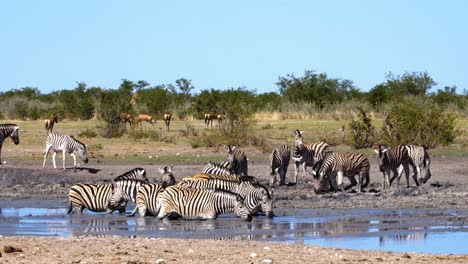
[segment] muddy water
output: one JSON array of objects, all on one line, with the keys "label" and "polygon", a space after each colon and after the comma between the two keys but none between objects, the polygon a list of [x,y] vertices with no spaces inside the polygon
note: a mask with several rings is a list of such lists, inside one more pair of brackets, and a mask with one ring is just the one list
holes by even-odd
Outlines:
[{"label": "muddy water", "polygon": [[342,210],[320,209],[302,210],[292,209],[278,209],[273,220],[260,215],[249,223],[241,221],[230,214],[224,215],[213,221],[189,221],[185,220],[169,221],[159,221],[151,217],[142,218],[119,215],[110,215],[86,212],[82,215],[66,215],[66,208],[51,204],[47,207],[18,207],[21,203],[2,204],[0,216],[0,235],[33,235],[66,237],[85,236],[133,236],[176,238],[278,241],[357,249],[367,249],[406,252],[468,254],[466,243],[468,239],[468,210],[410,209],[400,210],[360,209]]}]

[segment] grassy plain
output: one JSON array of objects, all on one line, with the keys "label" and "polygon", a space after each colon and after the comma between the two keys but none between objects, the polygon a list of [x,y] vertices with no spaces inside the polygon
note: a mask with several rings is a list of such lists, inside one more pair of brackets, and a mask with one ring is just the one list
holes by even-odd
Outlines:
[{"label": "grassy plain", "polygon": [[[135,140],[126,133],[123,137],[110,139],[99,136],[89,138],[78,135],[87,129],[99,132],[99,126],[104,124],[97,120],[73,121],[60,120],[55,126],[54,131],[65,134],[72,135],[88,145],[89,151],[96,156],[101,155],[106,162],[112,163],[145,164],[155,162],[173,163],[182,162],[197,162],[218,161],[226,159],[222,148],[192,148],[189,142],[189,137],[185,136],[187,129],[183,120],[174,120],[171,124],[171,131],[165,132],[163,120],[158,120],[154,125],[144,124],[142,129],[162,134],[167,138],[171,138],[170,143],[146,138]],[[261,136],[266,138],[273,144],[293,144],[293,131],[297,129],[305,131],[304,137],[306,145],[319,141],[325,141],[333,145],[335,151],[353,151],[346,142],[350,136],[348,126],[348,120],[296,119],[279,120],[278,118],[257,120],[255,131]],[[9,120],[2,120],[0,123],[15,123],[19,125],[21,130],[20,145],[16,146],[8,138],[5,142],[2,153],[4,158],[32,159],[33,160],[42,159],[42,155],[45,145],[46,131],[42,120],[29,121]],[[438,156],[468,155],[468,119],[457,119],[457,127],[461,132],[454,144],[444,147],[439,147],[430,150],[431,155]],[[254,147],[243,147],[249,155],[249,160],[267,160],[269,153],[263,153]],[[190,120],[198,134],[211,132],[205,130],[204,120]],[[368,156],[374,155],[372,149],[356,150]],[[382,119],[374,119],[374,125],[379,131],[382,125]],[[340,129],[344,124],[346,132],[344,143]],[[213,130],[217,129],[217,123],[213,122]]]}]

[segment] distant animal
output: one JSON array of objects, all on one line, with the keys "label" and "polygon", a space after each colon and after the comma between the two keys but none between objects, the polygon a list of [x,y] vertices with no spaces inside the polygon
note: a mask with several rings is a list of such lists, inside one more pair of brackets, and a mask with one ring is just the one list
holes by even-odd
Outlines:
[{"label": "distant animal", "polygon": [[73,157],[74,165],[74,171],[76,171],[76,157],[74,153],[76,151],[85,164],[88,162],[88,157],[86,145],[71,136],[60,134],[55,132],[51,132],[47,137],[46,141],[46,145],[45,149],[43,153],[44,155],[43,168],[45,168],[46,160],[50,149],[53,149],[52,162],[53,160],[53,166],[56,170],[56,164],[55,157],[57,152],[62,152],[63,162],[63,169],[65,169],[65,165],[66,153],[68,153]]},{"label": "distant animal", "polygon": [[[389,190],[392,183],[395,178],[397,179],[397,184],[396,189],[399,190],[400,180],[402,172],[405,171],[407,182],[407,187],[410,187],[409,178],[409,164],[410,158],[408,154],[408,150],[405,145],[399,145],[395,147],[388,149],[381,145],[378,145],[378,149],[373,149],[377,155],[377,159],[379,164],[379,169],[383,174],[383,182],[382,187],[384,191]],[[390,178],[390,173],[393,172],[393,176],[394,177]]]},{"label": "distant animal", "polygon": [[120,122],[126,124],[127,122],[130,126],[131,124],[133,120],[133,119],[130,114],[126,113],[127,112],[123,112],[118,115],[120,116],[117,116],[116,120]]},{"label": "distant animal", "polygon": [[159,220],[167,217],[169,220],[181,218],[188,219],[216,219],[221,214],[234,212],[239,217],[243,220],[248,221],[252,221],[252,215],[250,214],[242,196],[228,191],[216,190],[202,190],[182,187],[174,185],[167,188],[158,194],[157,203],[160,207],[158,215]]},{"label": "distant animal", "polygon": [[[360,193],[369,183],[369,176],[370,164],[368,159],[363,155],[359,153],[341,153],[327,152],[323,160],[316,163],[313,168],[313,180],[315,193],[321,193],[327,190],[327,183],[330,183],[335,192],[343,190],[342,184],[343,182],[343,178],[346,177],[350,180],[351,184],[343,188],[347,190],[358,184],[358,189]],[[358,181],[354,178],[358,174]]]},{"label": "distant animal", "polygon": [[224,148],[227,153],[227,158],[230,163],[234,173],[243,176],[248,176],[248,163],[246,154],[242,151],[238,149],[234,146],[232,147],[229,145],[225,145]]},{"label": "distant animal", "polygon": [[218,114],[217,113],[216,118],[218,122],[218,127],[220,127],[222,123],[225,118],[224,114]]},{"label": "distant animal", "polygon": [[166,130],[169,131],[170,129],[170,124],[172,116],[172,114],[168,112],[167,111],[164,115],[164,121],[166,125]]},{"label": "distant animal", "polygon": [[138,114],[134,120],[133,119],[133,124],[136,125],[140,125],[141,128],[142,126],[142,122],[145,121],[153,125],[154,125],[155,121],[153,120],[152,116],[144,114]]},{"label": "distant animal", "polygon": [[119,204],[115,207],[110,207],[109,201],[113,193],[114,187],[112,184],[92,184],[80,183],[72,186],[69,191],[69,203],[68,214],[76,212],[81,214],[85,208],[91,211],[96,212],[104,212],[111,213],[118,210],[121,214],[125,213],[125,204]]},{"label": "distant animal", "polygon": [[52,132],[55,123],[58,123],[58,115],[57,113],[53,113],[50,117],[44,120],[45,126],[47,133],[48,134]]},{"label": "distant animal", "polygon": [[205,113],[204,118],[205,126],[205,130],[209,130],[207,129],[210,128],[212,129],[212,125],[214,117],[215,116],[211,113]]},{"label": "distant animal", "polygon": [[280,180],[279,185],[285,185],[285,181],[288,167],[290,162],[291,154],[290,148],[286,145],[281,145],[274,149],[273,150],[270,156],[270,185],[275,185],[276,183],[277,173]]},{"label": "distant animal", "polygon": [[0,124],[0,165],[2,165],[3,164],[1,158],[1,151],[4,140],[8,137],[12,137],[11,138],[16,146],[17,145],[20,143],[19,136],[19,126],[15,124]]}]

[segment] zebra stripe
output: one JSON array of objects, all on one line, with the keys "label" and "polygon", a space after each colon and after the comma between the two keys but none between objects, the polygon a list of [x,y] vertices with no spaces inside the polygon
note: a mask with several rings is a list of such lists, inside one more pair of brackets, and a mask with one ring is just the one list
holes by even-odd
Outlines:
[{"label": "zebra stripe", "polygon": [[164,185],[152,183],[144,184],[138,189],[136,199],[136,206],[132,213],[128,216],[134,216],[137,210],[138,210],[140,217],[149,216],[157,216],[159,212],[159,208],[156,201],[157,195],[164,190]]},{"label": "zebra stripe", "polygon": [[19,136],[19,126],[15,124],[0,124],[0,165],[4,164],[3,163],[1,159],[1,151],[4,140],[8,137],[12,137],[11,138],[16,146],[20,143]]},{"label": "zebra stripe", "polygon": [[271,169],[270,174],[270,184],[272,185],[276,184],[276,177],[278,173],[279,175],[280,181],[279,185],[284,185],[286,177],[287,171],[291,157],[291,154],[289,146],[285,145],[281,145],[276,148],[275,148],[270,156],[270,165]]},{"label": "zebra stripe", "polygon": [[72,186],[69,191],[69,205],[68,214],[75,212],[82,213],[85,208],[91,211],[96,212],[106,212],[111,213],[117,209],[121,214],[125,212],[125,207],[118,203],[116,207],[110,206],[109,201],[113,193],[114,188],[112,184],[91,184],[81,183]]},{"label": "zebra stripe", "polygon": [[44,154],[43,168],[45,168],[46,160],[50,149],[53,149],[52,162],[53,160],[53,167],[56,168],[56,164],[55,157],[57,152],[61,151],[63,158],[63,169],[65,169],[65,165],[66,153],[68,153],[73,157],[74,165],[74,171],[76,171],[76,157],[74,153],[76,151],[85,164],[88,162],[88,157],[86,147],[85,145],[71,136],[61,134],[53,132],[48,134],[46,141],[46,146],[43,154]]},{"label": "zebra stripe", "polygon": [[409,159],[410,157],[409,163],[413,169],[413,178],[417,186],[424,184],[428,181],[431,176],[430,165],[430,157],[427,151],[427,147],[423,147],[412,145],[406,145],[406,150],[407,148]]},{"label": "zebra stripe", "polygon": [[[326,154],[325,153],[323,161],[318,162],[313,168],[314,180],[314,192],[319,193],[326,191],[326,184],[330,182],[335,192],[342,189],[343,177],[347,177],[350,181],[350,185],[346,186],[343,190],[348,190],[358,184],[359,192],[362,192],[365,187],[369,184],[369,176],[370,164],[368,159],[363,155],[359,153],[336,153],[330,152]],[[354,175],[358,175],[358,180],[357,182]]]},{"label": "zebra stripe", "polygon": [[[378,154],[377,158],[379,165],[379,169],[383,174],[383,190],[390,189],[392,183],[395,178],[397,179],[397,185],[396,187],[399,191],[400,179],[404,169],[407,181],[407,187],[411,186],[409,185],[409,168],[408,166],[410,158],[408,154],[408,151],[405,145],[401,145],[388,149],[379,144],[378,149],[373,150]],[[392,171],[394,176],[390,180],[390,174]]]},{"label": "zebra stripe", "polygon": [[215,219],[221,214],[234,212],[240,218],[247,221],[251,221],[252,217],[246,208],[243,198],[239,195],[227,191],[215,190],[203,190],[188,188],[184,188],[175,185],[167,188],[164,192],[160,192],[157,198],[157,202],[160,207],[158,218],[162,219],[166,217],[170,219],[184,218],[189,219]]},{"label": "zebra stripe", "polygon": [[211,161],[202,169],[202,173],[217,175],[225,175],[229,176],[234,175],[234,174],[230,168],[231,168],[229,160],[221,163],[211,162]]},{"label": "zebra stripe", "polygon": [[208,179],[210,180],[203,181],[189,180],[181,181],[178,186],[182,187],[198,189],[220,189],[236,193],[240,195],[245,198],[245,203],[248,209],[251,214],[255,214],[259,212],[263,212],[269,217],[273,217],[272,204],[272,199],[270,194],[267,189],[263,186],[258,184],[254,184],[250,182],[240,182],[229,181],[217,179]]},{"label": "zebra stripe", "polygon": [[231,147],[230,145],[225,145],[224,148],[228,155],[228,161],[230,162],[231,166],[231,170],[236,174],[243,176],[248,176],[248,166],[247,157],[245,153],[235,147]]},{"label": "zebra stripe", "polygon": [[118,204],[122,204],[126,206],[128,202],[136,202],[136,198],[139,187],[148,182],[137,180],[119,180],[121,181],[116,181],[112,184],[114,184],[114,191],[109,201],[109,206],[114,207],[118,205]]},{"label": "zebra stripe", "polygon": [[186,177],[182,179],[185,180],[199,180],[218,179],[230,181],[241,182],[247,181],[256,184],[258,184],[258,179],[252,176],[248,176],[228,175],[219,175],[200,173],[202,174],[198,174],[191,177]]},{"label": "zebra stripe", "polygon": [[145,182],[149,182],[149,181],[146,175],[146,171],[142,168],[135,168],[123,174],[116,177],[113,181],[115,182],[123,180],[139,180]]}]

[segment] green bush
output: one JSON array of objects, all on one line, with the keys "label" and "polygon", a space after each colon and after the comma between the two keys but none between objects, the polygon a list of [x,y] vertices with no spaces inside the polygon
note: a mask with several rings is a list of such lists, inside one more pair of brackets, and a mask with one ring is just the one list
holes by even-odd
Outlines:
[{"label": "green bush", "polygon": [[408,144],[423,145],[432,148],[441,145],[447,145],[453,142],[460,133],[455,127],[455,122],[456,118],[455,114],[447,113],[438,105],[426,99],[413,97],[415,98],[405,98],[397,102],[392,103],[389,111],[384,121],[382,132],[383,139],[387,145]]},{"label": "green bush", "polygon": [[352,135],[352,139],[351,144],[356,149],[372,147],[374,143],[374,137],[375,139],[374,132],[375,130],[372,124],[372,119],[367,115],[365,110],[361,107],[357,107],[358,113],[358,119],[354,119],[354,118],[350,121],[349,126],[351,130]]},{"label": "green bush", "polygon": [[80,133],[78,134],[80,137],[93,138],[97,136],[97,132],[93,129],[86,128],[85,130],[80,131]]}]

